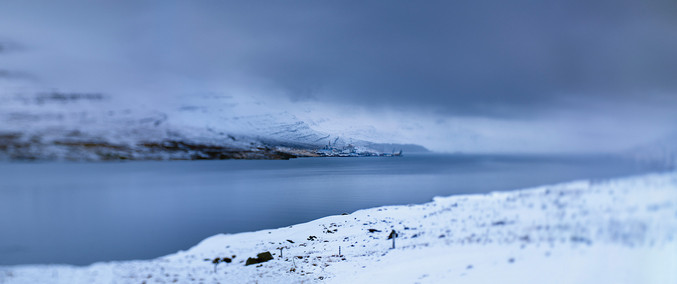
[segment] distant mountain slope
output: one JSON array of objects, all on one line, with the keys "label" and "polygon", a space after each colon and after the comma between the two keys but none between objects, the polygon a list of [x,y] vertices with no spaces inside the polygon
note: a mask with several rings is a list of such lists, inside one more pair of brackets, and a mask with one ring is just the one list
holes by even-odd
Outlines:
[{"label": "distant mountain slope", "polygon": [[314,130],[307,124],[286,111],[257,107],[257,102],[242,101],[229,96],[208,95],[191,97],[154,104],[121,101],[103,93],[45,92],[10,84],[7,79],[2,81],[0,93],[0,159],[58,159],[81,160],[168,159],[286,159],[301,156],[315,156],[315,150],[332,143],[334,147],[343,147],[349,144],[359,147],[361,151],[382,152],[405,150],[420,151],[426,149],[415,145],[378,144],[360,140],[335,136]]}]

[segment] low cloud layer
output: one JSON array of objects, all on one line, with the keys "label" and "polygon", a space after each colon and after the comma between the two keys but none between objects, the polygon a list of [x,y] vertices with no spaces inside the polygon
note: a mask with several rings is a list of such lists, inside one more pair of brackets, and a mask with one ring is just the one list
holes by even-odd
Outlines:
[{"label": "low cloud layer", "polygon": [[[383,122],[375,115],[364,118],[380,128],[395,124],[390,130],[404,133],[398,138],[412,137],[438,150],[455,151],[459,142],[475,137],[476,150],[515,151],[522,147],[556,151],[563,148],[569,151],[597,151],[609,144],[618,149],[669,133],[677,120],[677,54],[677,8],[672,1],[493,1],[366,2],[362,1],[229,2],[217,1],[112,1],[107,3],[86,1],[6,1],[0,4],[0,42],[20,42],[22,50],[10,53],[1,47],[0,69],[28,73],[50,88],[108,92],[123,96],[141,96],[160,99],[202,91],[213,91],[263,94],[312,107],[370,109],[366,113],[395,114],[421,122],[415,130],[399,129],[400,122]],[[556,139],[534,139],[542,128],[553,128]],[[485,133],[503,133],[507,124],[523,135],[516,138],[506,134],[494,136]],[[467,131],[454,132],[458,127],[446,124],[450,121],[468,121]],[[339,117],[326,127],[337,129],[347,128]],[[451,141],[432,134],[426,141],[420,133],[441,133]],[[633,126],[629,130],[613,122]],[[472,144],[462,149],[473,151]],[[501,147],[502,143],[517,146]]]}]

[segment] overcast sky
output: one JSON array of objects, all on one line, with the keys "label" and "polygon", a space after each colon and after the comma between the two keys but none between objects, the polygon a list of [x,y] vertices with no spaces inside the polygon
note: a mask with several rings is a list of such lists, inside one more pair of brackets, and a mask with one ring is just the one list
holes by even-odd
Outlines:
[{"label": "overcast sky", "polygon": [[0,69],[29,75],[44,86],[66,90],[107,92],[117,96],[156,98],[209,91],[256,95],[285,103],[279,104],[319,128],[369,138],[418,143],[439,151],[520,152],[563,152],[616,151],[649,141],[677,129],[677,4],[674,0],[656,1],[601,0],[529,1],[177,1],[31,1],[7,0],[0,3]]}]

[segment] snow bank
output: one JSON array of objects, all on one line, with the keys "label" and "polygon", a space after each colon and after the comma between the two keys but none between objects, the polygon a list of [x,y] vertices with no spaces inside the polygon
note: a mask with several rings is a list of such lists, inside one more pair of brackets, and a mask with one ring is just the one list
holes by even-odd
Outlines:
[{"label": "snow bank", "polygon": [[[331,282],[336,283],[658,283],[677,283],[677,173],[663,173],[605,181],[581,181],[510,192],[437,198],[432,202],[420,205],[392,206],[362,210],[348,215],[332,216],[306,223],[278,229],[210,237],[191,249],[152,260],[99,263],[84,267],[57,265],[41,265],[0,267],[0,283],[246,283],[250,282],[263,283]],[[260,264],[245,266],[246,259],[267,251],[272,252],[274,259]],[[393,229],[399,233],[394,250],[388,237]],[[215,266],[212,262],[215,257],[232,259],[230,263],[221,262]]]}]

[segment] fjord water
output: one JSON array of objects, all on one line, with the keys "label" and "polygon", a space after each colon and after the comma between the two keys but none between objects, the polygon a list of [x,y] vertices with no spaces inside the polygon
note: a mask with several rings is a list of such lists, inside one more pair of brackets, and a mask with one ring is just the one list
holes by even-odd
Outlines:
[{"label": "fjord water", "polygon": [[641,167],[628,160],[608,156],[582,157],[459,155],[412,154],[400,157],[326,158],[307,158],[284,161],[256,160],[85,163],[75,162],[15,163],[0,163],[0,265],[39,263],[64,263],[81,265],[99,261],[153,258],[189,248],[210,235],[283,227],[319,218],[382,205],[424,203],[436,196],[441,196],[509,190],[580,179],[598,179],[642,173],[653,169]]}]

